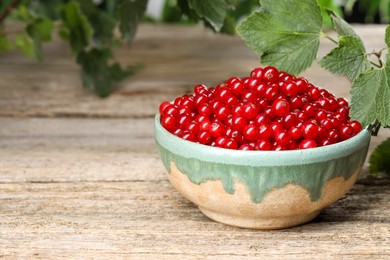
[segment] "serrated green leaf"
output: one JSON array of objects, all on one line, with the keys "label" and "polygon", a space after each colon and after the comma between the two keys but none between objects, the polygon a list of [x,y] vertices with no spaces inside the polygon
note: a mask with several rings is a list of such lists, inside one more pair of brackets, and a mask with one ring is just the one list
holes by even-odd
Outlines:
[{"label": "serrated green leaf", "polygon": [[[364,127],[377,122],[381,124],[384,127],[390,127],[390,54],[389,52],[386,57],[386,64],[384,68],[370,70],[358,76],[353,82],[351,92],[352,99],[351,100],[351,117],[360,121]],[[390,26],[388,26],[386,30],[386,42],[388,49],[390,46]]]},{"label": "serrated green leaf", "polygon": [[0,54],[4,53],[5,52],[11,51],[13,50],[13,46],[11,42],[8,39],[6,35],[0,35]]},{"label": "serrated green leaf", "polygon": [[36,57],[35,52],[34,42],[26,33],[22,33],[15,36],[15,46],[23,53],[27,56],[27,57],[32,59]]},{"label": "serrated green leaf", "polygon": [[369,167],[372,174],[382,172],[386,173],[390,178],[390,159],[389,161],[390,155],[390,138],[388,138],[388,139],[379,145],[373,152],[371,156],[369,161],[370,165]]},{"label": "serrated green leaf", "polygon": [[220,31],[224,23],[224,21],[226,14],[228,5],[226,1],[227,0],[215,0],[211,1],[207,0],[188,0],[189,7],[196,12],[198,16],[204,19],[212,26],[215,31]]},{"label": "serrated green leaf", "polygon": [[357,37],[353,36],[339,36],[339,47],[334,49],[322,59],[319,61],[319,65],[323,67],[334,74],[343,75],[347,76],[351,80],[355,79],[358,75],[368,70],[371,66],[369,61],[366,55],[365,49],[361,42]]},{"label": "serrated green leaf", "polygon": [[276,1],[272,0],[261,0],[260,3],[262,7],[261,11],[252,14],[237,27],[238,34],[243,38],[247,45],[259,54],[262,63],[275,66],[279,69],[290,73],[296,75],[308,68],[316,58],[320,40],[320,35],[322,24],[322,18],[319,6],[315,0],[280,0]]},{"label": "serrated green leaf", "polygon": [[77,58],[77,62],[81,65],[82,69],[82,77],[84,86],[89,88],[93,90],[101,97],[105,97],[109,95],[115,87],[114,84],[132,74],[133,74],[133,70],[129,69],[127,70],[123,70],[118,63],[113,64],[109,64],[110,59],[113,57],[110,49],[106,48],[102,49],[93,48],[88,51],[82,51],[78,54]]},{"label": "serrated green leaf", "polygon": [[146,9],[147,4],[147,0],[122,0],[118,7],[119,25],[120,30],[124,38],[130,43],[134,37],[137,30],[138,23],[141,21]]},{"label": "serrated green leaf", "polygon": [[67,35],[68,37],[64,39],[69,40],[70,45],[73,51],[77,53],[81,51],[88,46],[93,33],[93,29],[91,25],[86,17],[82,12],[79,4],[74,1],[70,1],[61,8],[60,12],[60,16],[63,22],[64,27],[60,30],[63,32],[59,36],[63,36]]}]

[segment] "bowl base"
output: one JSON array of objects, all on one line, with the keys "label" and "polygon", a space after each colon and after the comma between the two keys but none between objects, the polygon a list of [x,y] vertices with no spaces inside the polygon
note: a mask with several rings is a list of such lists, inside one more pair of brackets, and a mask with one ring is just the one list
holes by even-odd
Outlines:
[{"label": "bowl base", "polygon": [[209,218],[215,221],[225,224],[238,227],[245,228],[257,229],[262,230],[267,230],[280,229],[292,227],[300,225],[310,221],[317,217],[322,210],[318,210],[307,214],[289,216],[270,218],[264,218],[258,217],[250,218],[242,216],[233,215],[225,214],[218,212],[213,211],[199,206],[200,211]]}]

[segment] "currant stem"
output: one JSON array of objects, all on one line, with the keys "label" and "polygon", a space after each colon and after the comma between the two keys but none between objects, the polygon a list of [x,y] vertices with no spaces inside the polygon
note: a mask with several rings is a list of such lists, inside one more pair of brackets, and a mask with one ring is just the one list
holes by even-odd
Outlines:
[{"label": "currant stem", "polygon": [[327,39],[338,45],[338,42],[327,34],[322,31],[321,30],[321,35],[322,37]]}]

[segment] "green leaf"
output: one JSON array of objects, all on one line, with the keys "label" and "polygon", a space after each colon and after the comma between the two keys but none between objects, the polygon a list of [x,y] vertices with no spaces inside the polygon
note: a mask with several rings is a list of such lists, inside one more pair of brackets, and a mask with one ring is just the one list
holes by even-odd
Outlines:
[{"label": "green leaf", "polygon": [[147,6],[147,0],[122,0],[118,7],[118,14],[120,23],[119,26],[121,32],[124,38],[130,43],[134,37],[137,30],[138,23],[141,21]]},{"label": "green leaf", "polygon": [[199,17],[203,18],[212,26],[215,31],[220,31],[224,23],[225,18],[228,5],[226,1],[227,0],[215,0],[211,1],[207,0],[188,0],[189,7],[196,12]]},{"label": "green leaf", "polygon": [[81,3],[81,9],[87,18],[89,22],[93,28],[93,38],[94,42],[97,46],[110,45],[113,39],[113,31],[116,25],[115,19],[105,12],[97,7],[91,0],[82,0]]},{"label": "green leaf", "polygon": [[354,30],[351,25],[350,25],[336,13],[330,10],[328,10],[328,12],[332,20],[333,26],[335,30],[339,35],[340,36],[353,36],[357,38],[358,38],[361,43],[362,46],[363,44],[363,42],[359,36]]},{"label": "green leaf", "polygon": [[296,75],[308,68],[315,59],[319,47],[322,18],[319,6],[315,0],[277,0],[261,0],[260,3],[263,8],[259,11],[252,14],[247,19],[240,23],[237,29],[238,34],[243,38],[247,45],[259,54],[262,63],[275,66],[279,69]]},{"label": "green leaf", "polygon": [[[390,127],[390,54],[389,52],[386,57],[386,64],[383,68],[370,70],[358,76],[353,82],[351,92],[352,99],[351,100],[351,117],[360,121],[364,127],[377,122],[381,124],[384,127]],[[388,26],[386,30],[386,42],[388,49],[390,46],[390,26]]]},{"label": "green leaf", "polygon": [[27,57],[32,59],[36,57],[35,52],[34,42],[26,33],[22,33],[15,36],[15,44],[18,49],[27,56]]},{"label": "green leaf", "polygon": [[60,16],[63,22],[64,26],[60,32],[60,36],[69,41],[70,45],[74,52],[78,53],[88,46],[93,33],[93,29],[91,25],[86,17],[82,12],[79,4],[74,1],[70,1],[61,8],[60,12]]},{"label": "green leaf", "polygon": [[11,51],[13,50],[13,46],[9,40],[8,39],[6,35],[1,35],[0,33],[0,54],[4,53],[5,52]]},{"label": "green leaf", "polygon": [[390,155],[390,138],[388,138],[388,139],[379,145],[373,152],[371,156],[369,161],[370,165],[370,172],[373,174],[381,172],[382,172],[386,173],[390,178],[390,159],[389,161]]},{"label": "green leaf", "polygon": [[34,50],[35,56],[38,61],[43,62],[43,57],[42,42],[46,42],[51,40],[51,34],[53,27],[53,23],[52,21],[48,19],[43,17],[39,17],[32,22],[27,26],[26,31],[33,41],[34,45]]},{"label": "green leaf", "polygon": [[82,51],[78,54],[77,58],[77,62],[82,66],[82,77],[84,86],[94,90],[100,97],[105,97],[109,95],[115,87],[114,84],[132,74],[134,71],[130,69],[123,70],[118,63],[110,64],[109,62],[113,57],[110,49],[106,48],[102,49],[93,48],[88,51]]},{"label": "green leaf", "polygon": [[349,79],[353,80],[360,74],[368,70],[371,66],[369,61],[366,55],[365,49],[361,42],[357,37],[353,36],[339,36],[339,47],[334,49],[322,59],[319,62],[319,66],[320,65],[329,71],[335,74],[342,75],[346,75]]},{"label": "green leaf", "polygon": [[343,14],[340,3],[337,3],[333,0],[318,0],[318,3],[321,8],[321,12],[323,19],[324,24],[328,27],[331,28],[332,26],[332,20],[329,13],[329,10],[336,13],[340,16],[344,15]]},{"label": "green leaf", "polygon": [[51,35],[53,27],[53,22],[50,20],[46,18],[42,17],[40,17],[27,26],[26,30],[31,37],[40,39],[42,41],[50,41],[51,39]]}]

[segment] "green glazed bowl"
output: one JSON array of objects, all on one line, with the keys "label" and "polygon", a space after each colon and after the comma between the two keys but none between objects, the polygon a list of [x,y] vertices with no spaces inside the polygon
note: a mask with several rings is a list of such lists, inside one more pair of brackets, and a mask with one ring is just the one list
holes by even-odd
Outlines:
[{"label": "green glazed bowl", "polygon": [[309,221],[316,217],[322,209],[337,201],[350,189],[356,180],[365,161],[370,140],[370,132],[364,129],[357,135],[345,141],[327,146],[303,150],[281,151],[245,151],[225,149],[203,145],[182,139],[170,133],[161,126],[158,113],[155,118],[155,138],[157,148],[171,183],[184,197],[196,204],[205,215],[216,221],[230,225],[247,228],[264,229],[279,229],[299,225]]}]

